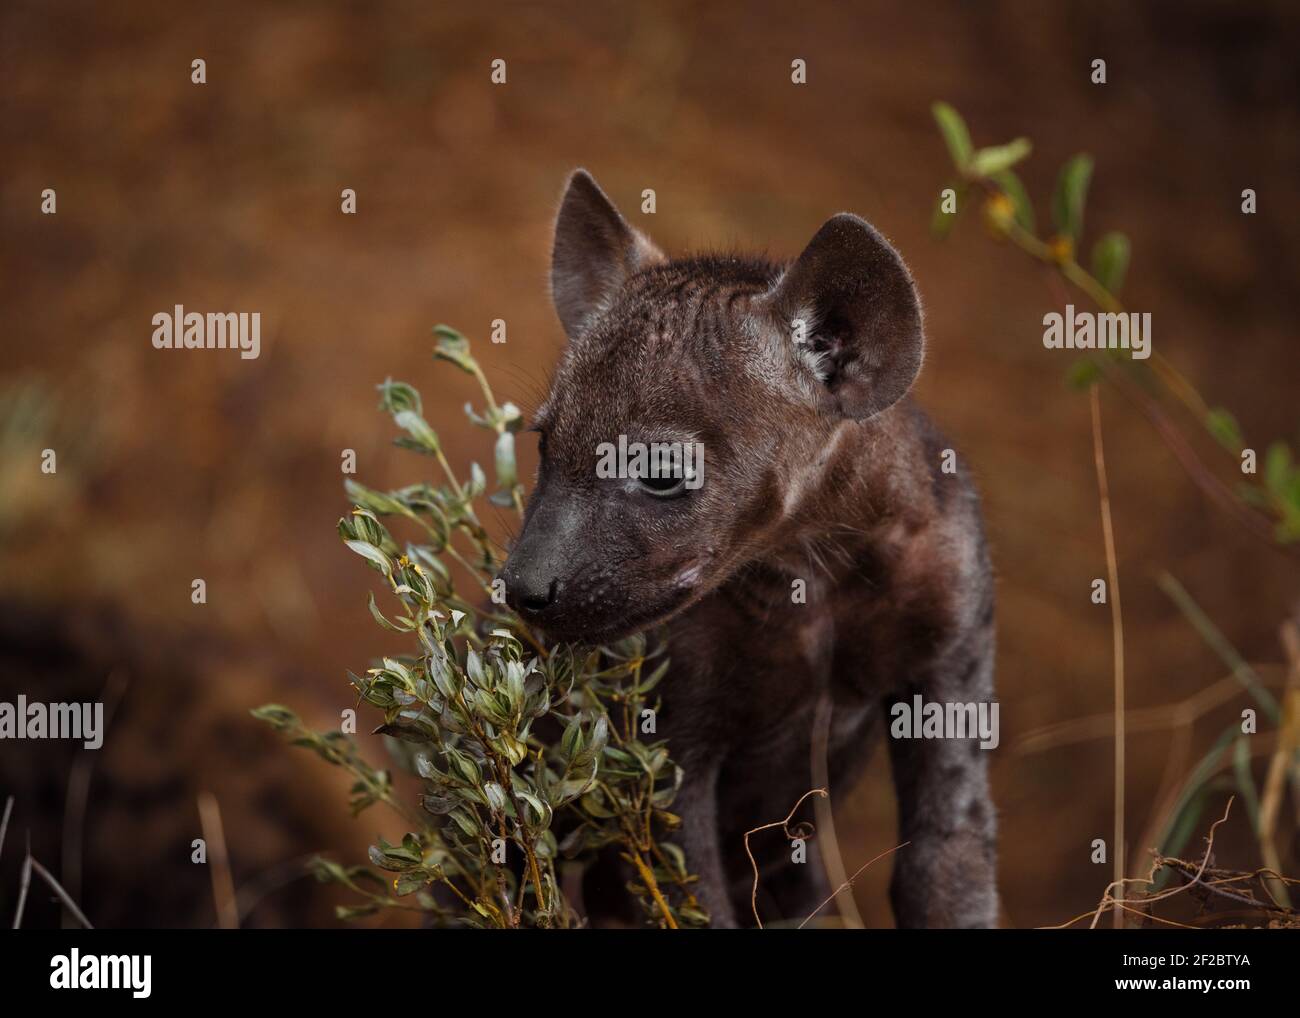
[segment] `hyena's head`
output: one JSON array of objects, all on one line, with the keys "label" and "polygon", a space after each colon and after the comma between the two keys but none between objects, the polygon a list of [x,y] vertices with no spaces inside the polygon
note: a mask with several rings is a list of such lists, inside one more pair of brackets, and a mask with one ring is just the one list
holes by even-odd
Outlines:
[{"label": "hyena's head", "polygon": [[830,446],[846,422],[867,420],[903,397],[919,371],[923,345],[920,306],[910,276],[894,249],[865,221],[845,213],[827,220],[797,260],[785,267],[733,256],[669,259],[644,236],[630,227],[588,174],[578,170],[568,182],[554,233],[552,295],[569,342],[534,426],[540,434],[541,464],[522,530],[502,573],[509,603],[524,617],[557,639],[603,642],[642,630],[677,613],[720,585],[744,563],[764,554],[843,466],[831,463]]}]

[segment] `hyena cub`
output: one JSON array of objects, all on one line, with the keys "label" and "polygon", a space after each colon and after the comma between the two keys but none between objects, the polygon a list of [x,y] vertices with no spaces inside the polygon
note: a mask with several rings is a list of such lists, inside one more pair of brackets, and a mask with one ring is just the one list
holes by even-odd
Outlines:
[{"label": "hyena cub", "polygon": [[[897,704],[987,704],[993,700],[993,582],[976,493],[929,419],[906,396],[923,362],[922,313],[912,278],[897,253],[871,225],[849,213],[831,217],[789,265],[730,255],[670,259],[626,222],[588,174],[578,170],[569,181],[555,227],[552,295],[569,343],[536,420],[542,461],[520,536],[503,571],[508,600],[517,611],[556,639],[602,642],[661,625],[671,657],[657,729],[686,773],[675,809],[684,820],[680,836],[715,927],[750,923],[751,868],[742,843],[745,830],[783,817],[814,784],[811,757],[819,702],[829,703],[828,767],[831,787],[842,801]],[[890,896],[900,927],[980,927],[996,923],[995,818],[978,738],[889,738],[901,831]],[[781,837],[754,841],[765,917],[804,918],[830,893],[814,851],[799,865]],[[599,449],[624,441],[703,445],[703,484],[682,476],[602,477]],[[869,847],[843,845],[850,867]]]}]

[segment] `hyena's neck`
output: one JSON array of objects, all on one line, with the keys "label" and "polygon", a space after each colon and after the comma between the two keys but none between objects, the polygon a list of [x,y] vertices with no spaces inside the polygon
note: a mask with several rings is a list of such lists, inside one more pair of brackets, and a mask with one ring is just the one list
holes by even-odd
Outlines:
[{"label": "hyena's neck", "polygon": [[903,400],[890,410],[867,422],[845,421],[833,427],[828,436],[809,443],[802,456],[792,457],[778,490],[770,496],[781,503],[766,510],[772,522],[761,536],[746,543],[756,551],[738,564],[732,578],[770,572],[778,576],[805,575],[811,566],[821,582],[834,582],[842,575],[861,572],[862,562],[893,557],[912,535],[919,533],[943,513],[937,494],[942,442],[933,427],[911,400]]}]

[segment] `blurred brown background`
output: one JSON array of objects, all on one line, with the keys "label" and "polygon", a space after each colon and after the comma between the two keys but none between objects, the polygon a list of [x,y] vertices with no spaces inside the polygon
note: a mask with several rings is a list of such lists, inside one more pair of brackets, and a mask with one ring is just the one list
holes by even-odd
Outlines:
[{"label": "blurred brown background", "polygon": [[[987,237],[972,215],[942,244],[928,235],[931,208],[950,166],[928,107],[946,98],[969,119],[977,146],[1029,135],[1036,151],[1022,172],[1043,220],[1057,166],[1077,150],[1096,155],[1088,230],[1125,229],[1134,243],[1127,302],[1154,315],[1154,342],[1213,402],[1234,410],[1253,445],[1296,434],[1300,143],[1300,11],[1287,4],[590,4],[72,4],[9,1],[0,15],[3,392],[45,409],[0,445],[0,676],[6,698],[85,699],[121,691],[108,740],[90,770],[65,743],[0,745],[0,793],[17,797],[0,871],[0,913],[9,921],[24,836],[101,924],[212,924],[207,871],[188,862],[199,790],[216,794],[248,924],[330,922],[330,896],[292,875],[292,860],[322,848],[356,860],[386,819],[346,817],[341,783],[318,760],[281,746],[245,713],[267,699],[289,703],[322,728],[350,703],[344,673],[394,645],[365,612],[365,567],[338,544],[341,449],[358,450],[358,479],[379,488],[418,480],[424,463],[392,447],[373,387],[388,375],[416,383],[459,468],[489,454],[460,412],[473,382],[431,361],[430,325],[446,320],[471,336],[499,395],[533,407],[562,341],[546,288],[551,219],[567,172],[586,165],[635,222],[670,250],[738,246],[792,257],[829,214],[848,208],[879,225],[909,261],[927,305],[930,350],[919,395],[971,462],[982,485],[998,574],[1003,745],[994,762],[1007,922],[1056,923],[1096,904],[1111,869],[1089,863],[1090,840],[1111,835],[1111,742],[1105,738],[1025,756],[1013,752],[1017,737],[1050,723],[1108,711],[1112,701],[1109,609],[1088,602],[1090,579],[1106,575],[1086,399],[1063,386],[1068,357],[1042,349],[1041,315],[1065,302],[1041,269]],[[1207,504],[1144,420],[1107,389],[1103,405],[1128,642],[1128,703],[1134,710],[1185,698],[1226,671],[1152,582],[1161,568],[1177,575],[1249,661],[1278,662],[1277,625],[1300,590],[1294,562],[1256,542]],[[262,356],[153,350],[151,316],[178,303],[197,311],[262,311]],[[837,791],[837,820],[849,869],[894,844],[891,791],[883,755],[863,788]],[[1128,829],[1136,839],[1150,812],[1170,741],[1158,732],[1129,739]],[[856,897],[869,924],[889,925],[884,863],[862,876]],[[1252,865],[1240,813],[1221,838],[1222,862]],[[1199,750],[1246,704],[1240,698],[1196,730]],[[27,924],[58,923],[58,910],[37,892]],[[59,450],[57,477],[39,474],[39,451]],[[486,343],[490,320],[508,320],[508,344]],[[1258,190],[1259,215],[1240,214],[1242,188]],[[489,84],[489,62],[508,60],[508,85]],[[644,187],[657,189],[658,214],[636,212]],[[357,190],[359,215],[340,214],[342,188]],[[808,85],[789,83],[793,58],[808,60]],[[1092,59],[1107,60],[1109,84],[1089,83]],[[192,578],[207,580],[208,604],[190,603]],[[208,84],[190,84],[190,62],[206,59]],[[57,189],[57,215],[39,213],[45,187]]]}]

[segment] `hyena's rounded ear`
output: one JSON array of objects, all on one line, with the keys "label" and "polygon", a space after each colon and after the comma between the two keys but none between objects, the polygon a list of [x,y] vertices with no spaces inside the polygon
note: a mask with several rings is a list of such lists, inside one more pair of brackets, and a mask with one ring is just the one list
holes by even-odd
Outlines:
[{"label": "hyena's rounded ear", "polygon": [[828,397],[832,409],[849,418],[866,419],[890,407],[905,395],[920,371],[924,346],[921,307],[911,276],[897,252],[872,226],[857,216],[843,212],[828,220],[764,299],[787,343],[791,343],[800,370],[811,371]]},{"label": "hyena's rounded ear", "polygon": [[663,253],[641,233],[629,226],[587,171],[578,169],[569,178],[556,222],[552,258],[551,279],[554,305],[569,338],[577,337],[591,321],[610,306],[614,296],[627,278],[640,269],[665,260]]}]

